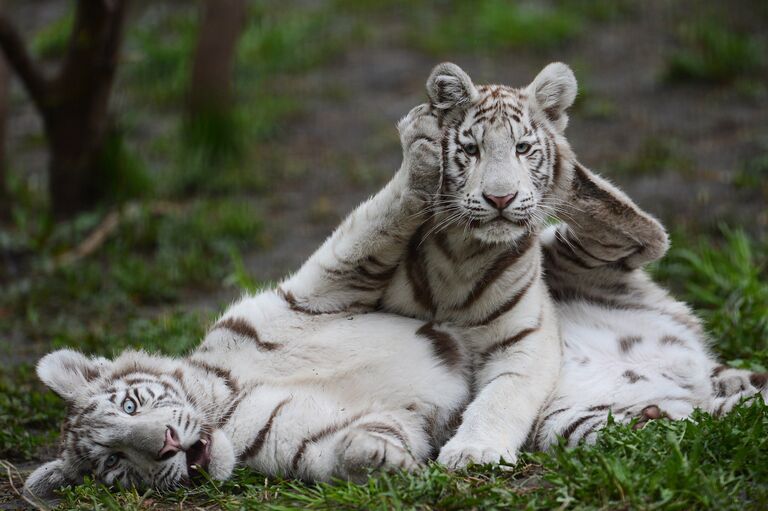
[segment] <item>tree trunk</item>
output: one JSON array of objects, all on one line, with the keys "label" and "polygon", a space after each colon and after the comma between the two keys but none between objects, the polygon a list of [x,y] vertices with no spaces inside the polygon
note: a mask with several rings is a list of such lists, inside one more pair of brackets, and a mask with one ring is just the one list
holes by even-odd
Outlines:
[{"label": "tree trunk", "polygon": [[7,19],[0,19],[0,43],[9,61],[20,77],[43,119],[49,150],[49,192],[53,214],[57,218],[66,218],[95,205],[100,198],[98,182],[99,165],[108,122],[108,103],[117,67],[127,0],[80,0],[77,4],[74,24],[66,56],[57,76],[52,81],[45,78],[31,60],[20,37]]},{"label": "tree trunk", "polygon": [[[10,81],[9,70],[6,62],[4,56],[0,54],[0,222],[7,221],[10,217],[11,210],[10,195],[8,192],[7,177],[6,131],[9,102],[9,93]],[[0,13],[4,6],[0,2]]]},{"label": "tree trunk", "polygon": [[201,22],[194,59],[189,94],[189,112],[193,118],[206,113],[225,111],[230,107],[232,99],[232,78],[238,40],[244,28],[247,11],[247,0],[204,0],[201,6]]},{"label": "tree trunk", "polygon": [[100,198],[98,186],[99,162],[108,124],[108,104],[117,67],[127,1],[89,0],[79,0],[67,55],[59,75],[52,84],[51,93],[44,115],[44,120],[51,156],[49,171],[52,209],[55,217],[66,217],[95,205]]}]

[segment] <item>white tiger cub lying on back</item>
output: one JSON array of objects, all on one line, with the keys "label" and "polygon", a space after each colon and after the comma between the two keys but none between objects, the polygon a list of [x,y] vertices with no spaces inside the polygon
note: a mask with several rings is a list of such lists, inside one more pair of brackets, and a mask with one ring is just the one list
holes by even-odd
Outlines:
[{"label": "white tiger cub lying on back", "polygon": [[[464,349],[450,339],[448,329],[437,330],[419,320],[375,312],[349,299],[364,282],[385,280],[392,271],[372,271],[341,282],[313,282],[303,275],[342,272],[344,263],[313,257],[285,286],[302,284],[302,290],[323,296],[315,305],[336,306],[338,311],[323,313],[303,308],[289,290],[281,288],[246,297],[228,309],[195,351],[185,358],[171,358],[129,350],[113,360],[90,358],[72,350],[59,350],[44,357],[37,366],[40,379],[66,401],[70,409],[62,431],[60,457],[36,469],[25,482],[26,496],[47,501],[60,486],[81,482],[85,474],[105,483],[169,489],[188,482],[202,469],[215,479],[227,479],[236,465],[246,465],[264,473],[324,481],[336,477],[357,479],[371,469],[415,468],[445,442],[469,397]],[[419,213],[439,186],[438,151],[420,136],[434,130],[435,119],[416,109],[399,124],[405,155],[403,165],[387,187],[351,215],[347,223],[371,224],[374,233],[384,222]],[[360,240],[339,230],[321,252],[330,248],[343,259],[365,249],[365,261],[373,266],[396,263],[400,256],[372,245],[358,246]]]}]

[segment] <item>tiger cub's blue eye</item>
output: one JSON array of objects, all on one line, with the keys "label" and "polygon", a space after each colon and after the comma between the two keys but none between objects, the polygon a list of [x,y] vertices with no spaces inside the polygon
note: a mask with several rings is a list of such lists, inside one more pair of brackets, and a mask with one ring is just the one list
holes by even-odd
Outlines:
[{"label": "tiger cub's blue eye", "polygon": [[530,144],[523,142],[516,144],[516,152],[519,154],[523,154],[527,153],[530,149],[531,148]]},{"label": "tiger cub's blue eye", "polygon": [[136,412],[137,408],[137,406],[134,400],[130,398],[126,398],[123,402],[122,404],[122,408],[124,412],[130,415],[132,415]]},{"label": "tiger cub's blue eye", "polygon": [[111,454],[107,459],[105,464],[106,468],[110,468],[114,466],[118,461],[120,457],[116,454]]},{"label": "tiger cub's blue eye", "polygon": [[463,148],[464,152],[469,155],[472,156],[476,155],[478,152],[478,146],[473,143],[469,143],[463,146]]}]

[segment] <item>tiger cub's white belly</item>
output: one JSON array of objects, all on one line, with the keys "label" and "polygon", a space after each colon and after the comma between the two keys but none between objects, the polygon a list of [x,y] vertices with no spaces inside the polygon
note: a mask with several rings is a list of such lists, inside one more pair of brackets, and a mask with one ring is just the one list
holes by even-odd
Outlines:
[{"label": "tiger cub's white belly", "polygon": [[[466,383],[461,373],[445,365],[436,352],[434,342],[418,332],[425,325],[424,321],[383,313],[355,314],[351,313],[311,314],[293,311],[276,293],[268,292],[242,300],[229,308],[219,323],[244,317],[258,334],[258,344],[248,337],[235,335],[231,330],[212,328],[201,348],[211,362],[228,367],[239,380],[245,382],[263,382],[284,387],[311,388],[333,393],[343,400],[402,404],[403,400],[421,397],[438,406],[452,407],[450,401],[466,393]],[[462,342],[454,342],[451,346],[460,362],[465,359]],[[264,350],[265,343],[276,348]]]},{"label": "tiger cub's white belly", "polygon": [[707,349],[690,329],[657,311],[608,309],[583,302],[558,304],[565,348],[564,361],[558,393],[560,397],[582,403],[631,403],[658,397],[687,398],[703,407],[708,403],[711,393],[709,374],[712,364]]}]

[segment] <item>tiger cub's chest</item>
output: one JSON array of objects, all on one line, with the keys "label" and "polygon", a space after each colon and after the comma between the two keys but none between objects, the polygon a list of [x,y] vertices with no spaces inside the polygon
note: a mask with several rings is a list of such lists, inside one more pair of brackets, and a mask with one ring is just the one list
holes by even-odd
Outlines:
[{"label": "tiger cub's chest", "polygon": [[449,322],[457,326],[482,327],[497,320],[525,302],[540,275],[541,255],[538,241],[532,236],[514,248],[483,245],[476,243],[453,243],[445,236],[437,235],[425,240],[412,240],[403,262],[398,268],[391,284],[384,295],[383,304],[387,310],[432,321]]}]

